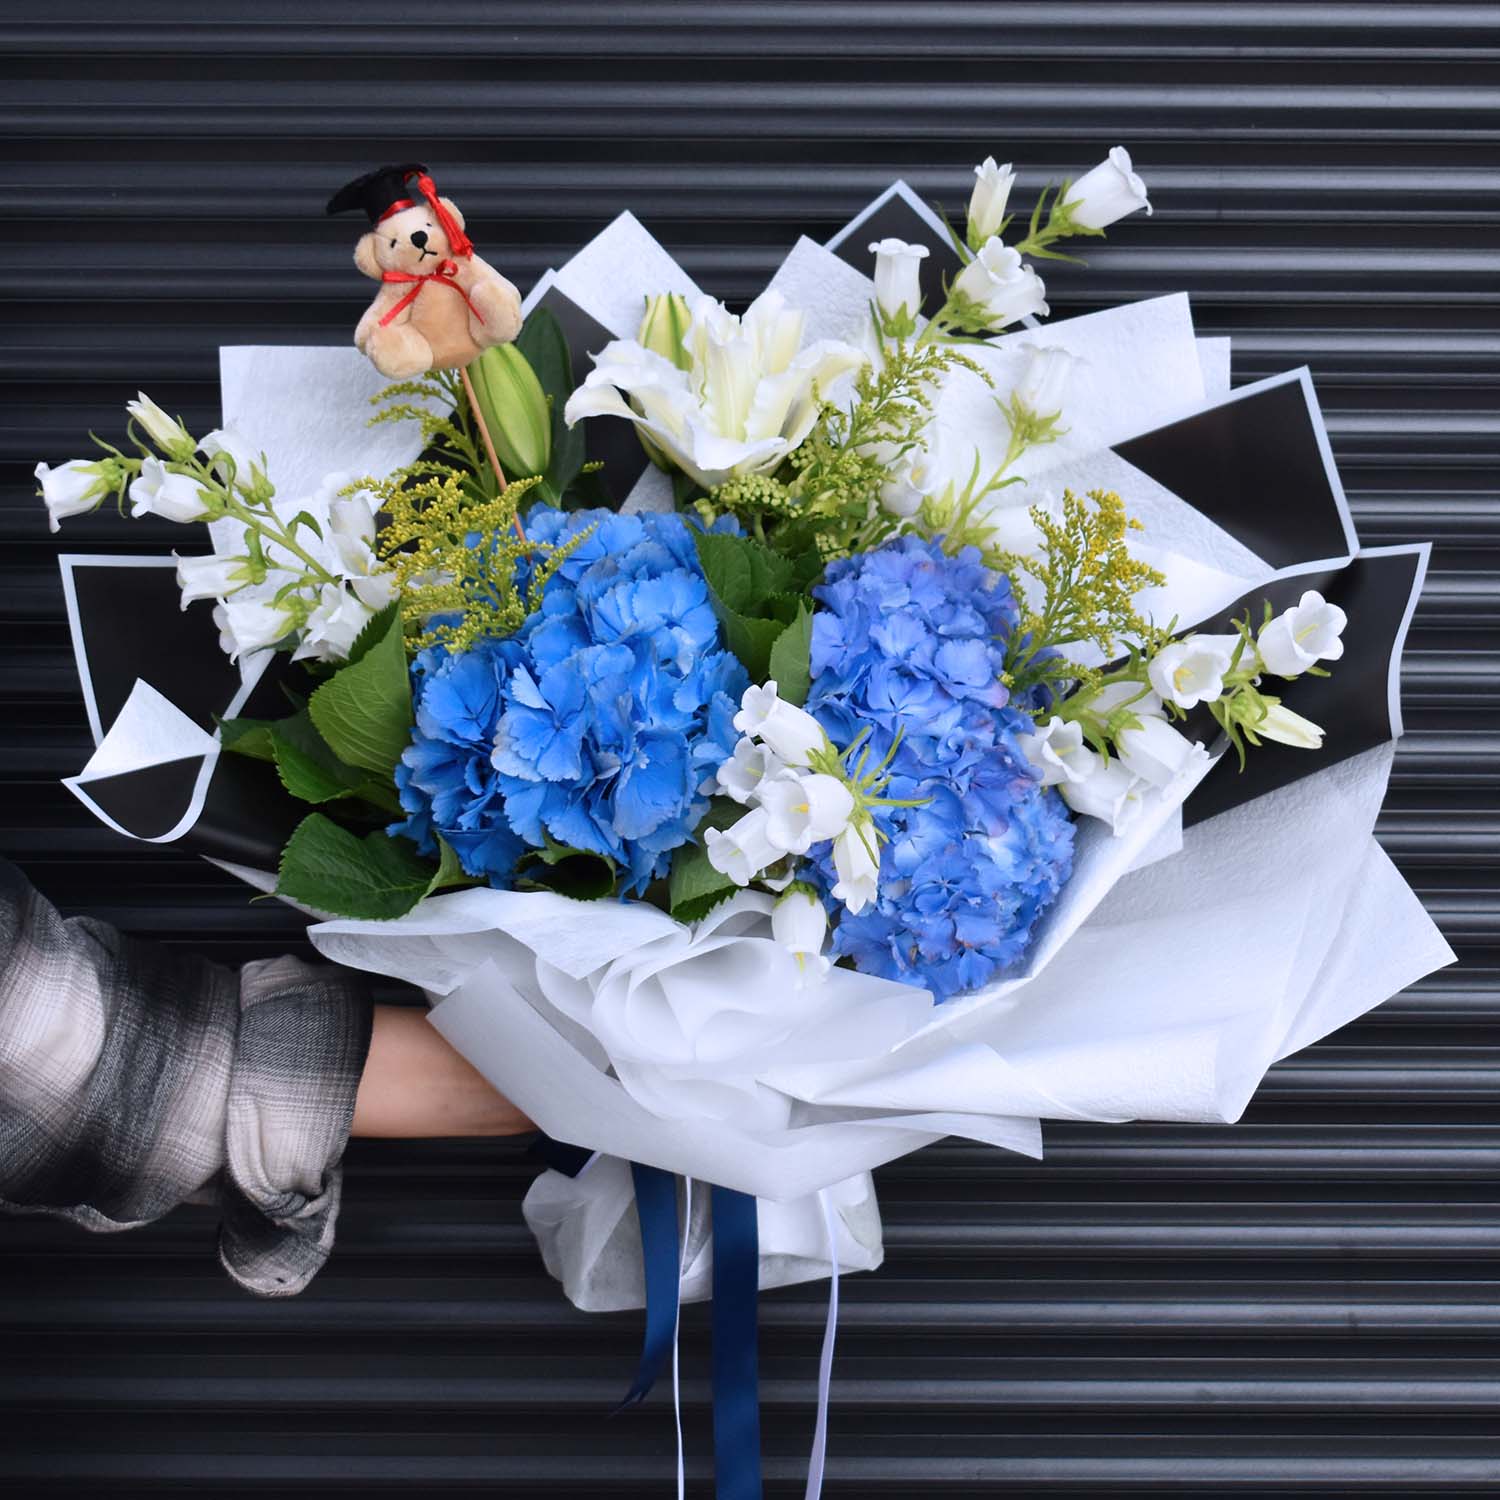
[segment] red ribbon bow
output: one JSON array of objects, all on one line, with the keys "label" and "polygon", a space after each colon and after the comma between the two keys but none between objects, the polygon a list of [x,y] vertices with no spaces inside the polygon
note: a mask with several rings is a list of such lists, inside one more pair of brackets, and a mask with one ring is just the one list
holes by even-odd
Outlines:
[{"label": "red ribbon bow", "polygon": [[459,268],[455,260],[443,259],[434,273],[418,274],[387,270],[382,275],[382,281],[388,283],[414,283],[411,290],[396,303],[379,321],[379,326],[385,327],[405,309],[414,302],[427,284],[432,283],[447,286],[455,291],[462,297],[473,316],[483,323],[485,319],[457,281]]}]

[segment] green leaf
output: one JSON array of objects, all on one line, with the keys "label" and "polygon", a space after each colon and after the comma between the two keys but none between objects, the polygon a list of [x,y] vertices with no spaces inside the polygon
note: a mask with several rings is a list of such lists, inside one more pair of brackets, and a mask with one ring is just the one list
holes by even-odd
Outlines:
[{"label": "green leaf", "polygon": [[727,610],[711,590],[711,597],[718,615],[726,646],[739,660],[754,683],[764,683],[769,673],[770,653],[777,639],[787,627],[781,620],[748,617]]},{"label": "green leaf", "polygon": [[799,707],[804,704],[810,687],[810,650],[812,630],[812,613],[804,601],[800,606],[797,616],[778,636],[769,653],[768,676],[777,682],[778,697]]},{"label": "green leaf", "polygon": [[223,749],[252,758],[267,761],[275,761],[275,754],[272,735],[275,726],[273,721],[247,718],[219,719],[220,742]]},{"label": "green leaf", "polygon": [[361,920],[391,920],[407,913],[441,878],[441,870],[419,855],[410,841],[377,830],[361,839],[320,813],[312,813],[301,821],[282,853],[276,894],[326,913]]},{"label": "green leaf", "polygon": [[376,618],[385,622],[383,634],[368,644],[362,656],[344,667],[315,691],[308,702],[313,723],[337,758],[350,766],[390,775],[411,737],[412,709],[403,631],[397,607],[393,605]]},{"label": "green leaf", "polygon": [[362,794],[369,780],[368,773],[342,763],[321,738],[306,709],[271,726],[271,736],[278,774],[283,784],[292,795],[304,801],[318,803]]},{"label": "green leaf", "polygon": [[789,560],[750,538],[711,533],[697,532],[694,536],[700,563],[710,587],[728,609],[738,614],[753,616],[760,614],[768,596],[789,591],[793,582],[793,565]]},{"label": "green leaf", "polygon": [[704,845],[704,833],[708,828],[728,829],[744,814],[745,809],[728,798],[715,798],[697,831],[696,842],[680,846],[674,855],[668,886],[668,898],[671,915],[677,920],[686,923],[696,922],[716,906],[734,894],[738,887],[710,864]]},{"label": "green leaf", "polygon": [[617,886],[617,868],[609,858],[594,852],[556,844],[549,841],[547,849],[532,851],[532,865],[517,882],[517,888],[550,890],[579,900],[596,900],[612,895]]},{"label": "green leaf", "polygon": [[[548,308],[538,307],[528,316],[515,345],[527,360],[550,403],[551,413],[551,456],[544,478],[554,495],[562,497],[577,480],[586,457],[584,428],[582,424],[570,429],[563,419],[564,410],[574,385],[570,356],[566,338],[556,317]],[[592,488],[600,488],[600,481],[594,480]]]}]

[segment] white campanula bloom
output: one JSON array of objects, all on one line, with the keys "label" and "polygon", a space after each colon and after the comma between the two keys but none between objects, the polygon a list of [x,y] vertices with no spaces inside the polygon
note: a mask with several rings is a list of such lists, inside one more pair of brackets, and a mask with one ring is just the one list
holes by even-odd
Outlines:
[{"label": "white campanula bloom", "polygon": [[952,289],[983,309],[989,329],[998,330],[1029,315],[1045,315],[1049,310],[1045,297],[1045,285],[1032,267],[1025,265],[1017,251],[994,238],[984,243],[974,259],[958,274]]},{"label": "white campanula bloom", "polygon": [[740,317],[706,295],[696,298],[680,350],[684,368],[634,341],[614,340],[596,357],[595,367],[569,399],[564,413],[569,426],[591,416],[621,416],[636,424],[644,440],[697,482],[709,489],[736,475],[770,471],[805,440],[818,415],[820,399],[830,399],[842,379],[864,363],[865,356],[850,345],[830,340],[802,347],[803,313],[788,307],[779,293],[767,290]]},{"label": "white campanula bloom", "polygon": [[834,838],[846,828],[855,806],[853,795],[842,780],[826,774],[800,774],[786,770],[779,776],[760,785],[758,801],[768,814],[767,837],[784,853],[805,854],[813,843]]},{"label": "white campanula bloom", "polygon": [[57,533],[62,519],[95,510],[108,487],[100,478],[97,463],[85,460],[71,460],[54,469],[43,462],[36,465],[34,471],[47,512],[50,532]]},{"label": "white campanula bloom", "polygon": [[1129,152],[1123,146],[1116,146],[1109,151],[1108,157],[1071,185],[1066,199],[1074,223],[1086,228],[1102,229],[1143,207],[1149,216],[1152,212],[1144,182],[1134,170]]},{"label": "white campanula bloom", "polygon": [[837,879],[831,890],[832,897],[843,902],[849,912],[856,915],[878,896],[879,862],[873,825],[866,823],[863,827],[849,826],[833,841],[833,859]]},{"label": "white campanula bloom", "polygon": [[1116,837],[1125,834],[1141,814],[1144,794],[1149,784],[1132,774],[1116,756],[1081,782],[1060,782],[1058,791],[1070,808],[1080,815],[1093,817],[1108,823]]},{"label": "white campanula bloom", "polygon": [[189,475],[172,472],[158,458],[148,457],[142,461],[140,474],[129,486],[132,514],[136,519],[150,513],[174,522],[187,523],[205,519],[211,511],[199,482]]},{"label": "white campanula bloom", "polygon": [[195,451],[196,444],[182,424],[170,416],[143,392],[138,392],[137,398],[126,403],[127,415],[138,424],[157,447],[173,458],[185,459]]},{"label": "white campanula bloom", "polygon": [[1162,701],[1155,692],[1137,683],[1126,681],[1111,684],[1097,691],[1089,700],[1089,708],[1103,718],[1122,708],[1129,713],[1144,718],[1150,716],[1161,717],[1163,709]]},{"label": "white campanula bloom", "polygon": [[770,816],[763,807],[753,807],[727,830],[707,829],[704,834],[704,845],[708,860],[713,868],[740,886],[746,886],[762,869],[782,858],[782,850],[770,839],[768,831]]},{"label": "white campanula bloom", "polygon": [[1028,358],[1019,380],[1012,393],[1012,400],[1037,417],[1052,417],[1060,414],[1063,406],[1063,394],[1075,365],[1081,362],[1080,357],[1063,347],[1026,345],[1022,349]]},{"label": "white campanula bloom", "polygon": [[1142,716],[1139,727],[1120,730],[1115,742],[1119,760],[1132,775],[1154,787],[1167,789],[1193,773],[1210,759],[1201,742],[1190,741],[1163,718]]},{"label": "white campanula bloom", "polygon": [[804,973],[809,965],[820,975],[828,972],[832,962],[822,952],[828,929],[827,911],[815,894],[804,886],[798,886],[781,896],[772,911],[772,935],[793,956]]},{"label": "white campanula bloom", "polygon": [[292,660],[313,659],[323,661],[341,661],[347,658],[349,651],[360,632],[375,612],[341,583],[329,583],[320,587],[300,633],[300,640],[292,656]]},{"label": "white campanula bloom", "polygon": [[926,245],[908,243],[898,238],[890,237],[869,244],[869,251],[877,257],[874,276],[877,303],[886,318],[898,322],[913,322],[921,310],[922,298],[920,283],[921,261],[931,253]]},{"label": "white campanula bloom", "polygon": [[1342,657],[1344,648],[1341,636],[1347,622],[1345,611],[1327,602],[1319,592],[1310,590],[1303,594],[1298,604],[1275,618],[1260,631],[1257,641],[1258,654],[1265,669],[1273,675],[1289,678],[1300,675],[1319,661],[1336,661]]},{"label": "white campanula bloom", "polygon": [[770,748],[747,737],[741,737],[731,757],[720,765],[717,772],[717,789],[742,805],[748,805],[754,798],[763,782],[777,775],[782,769],[782,763]]},{"label": "white campanula bloom", "polygon": [[1277,702],[1269,705],[1261,720],[1247,727],[1257,736],[1298,748],[1316,750],[1322,747],[1324,730],[1314,722]]},{"label": "white campanula bloom", "polygon": [[236,487],[247,489],[257,482],[265,483],[264,456],[252,448],[248,439],[234,427],[227,427],[209,432],[200,440],[198,447],[209,458],[209,467],[218,479],[227,485],[233,481]]},{"label": "white campanula bloom", "polygon": [[245,585],[248,580],[248,566],[245,559],[215,554],[185,557],[174,553],[177,565],[176,576],[181,595],[181,606],[184,610],[189,603],[200,600],[223,599]]},{"label": "white campanula bloom", "polygon": [[214,620],[220,631],[221,648],[235,661],[244,653],[274,646],[290,633],[295,623],[294,615],[282,607],[263,600],[238,599],[233,598],[220,602],[214,610]]},{"label": "white campanula bloom", "polygon": [[1152,686],[1162,699],[1186,710],[1218,699],[1224,692],[1224,674],[1229,671],[1234,638],[1202,636],[1190,636],[1183,640],[1170,643],[1154,657],[1148,667],[1148,677]]},{"label": "white campanula bloom", "polygon": [[889,467],[889,477],[879,490],[880,505],[890,514],[908,519],[919,511],[924,500],[939,493],[951,480],[942,441],[936,430],[930,428],[922,442],[897,458]]},{"label": "white campanula bloom", "polygon": [[749,685],[742,696],[740,709],[733,718],[733,727],[741,734],[763,741],[786,767],[807,767],[811,753],[828,746],[827,737],[818,722],[803,709],[780,698],[775,680],[761,686]]},{"label": "white campanula bloom", "polygon": [[1043,786],[1083,782],[1099,768],[1102,757],[1085,743],[1082,725],[1075,721],[1069,722],[1054,715],[1034,732],[1021,734],[1016,738],[1029,763],[1038,771]]},{"label": "white campanula bloom", "polygon": [[998,167],[993,156],[989,156],[974,169],[975,182],[968,207],[966,235],[970,248],[977,251],[984,243],[999,234],[1005,218],[1009,195],[1016,179],[1010,163]]}]

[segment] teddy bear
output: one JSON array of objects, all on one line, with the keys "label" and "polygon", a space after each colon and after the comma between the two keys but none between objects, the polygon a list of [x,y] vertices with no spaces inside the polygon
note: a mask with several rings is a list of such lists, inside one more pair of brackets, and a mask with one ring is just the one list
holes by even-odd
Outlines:
[{"label": "teddy bear", "polygon": [[356,327],[354,343],[390,380],[408,379],[434,369],[466,367],[486,348],[513,340],[522,326],[521,300],[514,285],[476,254],[464,230],[465,220],[453,200],[439,195],[425,166],[416,163],[382,167],[346,185],[328,201],[329,214],[363,207],[372,226],[357,243],[354,258],[359,271],[383,284]]}]

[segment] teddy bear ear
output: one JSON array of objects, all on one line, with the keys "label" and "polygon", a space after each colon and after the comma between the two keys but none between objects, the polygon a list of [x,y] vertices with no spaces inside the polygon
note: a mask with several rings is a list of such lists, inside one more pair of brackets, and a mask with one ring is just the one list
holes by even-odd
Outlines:
[{"label": "teddy bear ear", "polygon": [[376,252],[377,235],[373,232],[368,232],[360,238],[355,248],[354,259],[356,266],[363,274],[372,279],[381,280],[382,271],[377,259]]},{"label": "teddy bear ear", "polygon": [[460,230],[466,227],[465,218],[452,199],[445,196],[440,196],[439,201],[445,211],[449,215]]}]

